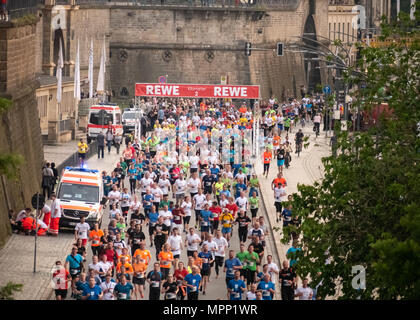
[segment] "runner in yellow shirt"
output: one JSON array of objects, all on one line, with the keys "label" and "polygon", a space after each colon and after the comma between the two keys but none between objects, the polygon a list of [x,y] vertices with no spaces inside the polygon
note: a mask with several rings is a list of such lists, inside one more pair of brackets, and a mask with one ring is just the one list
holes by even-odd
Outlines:
[{"label": "runner in yellow shirt", "polygon": [[78,150],[80,162],[80,166],[82,166],[84,164],[85,160],[87,151],[88,153],[89,148],[87,144],[83,141],[83,138],[81,138],[80,141],[77,146],[78,146]]},{"label": "runner in yellow shirt", "polygon": [[232,224],[234,220],[233,216],[226,208],[219,218],[222,224],[222,233],[223,235],[226,239],[228,241],[230,240],[232,233]]}]

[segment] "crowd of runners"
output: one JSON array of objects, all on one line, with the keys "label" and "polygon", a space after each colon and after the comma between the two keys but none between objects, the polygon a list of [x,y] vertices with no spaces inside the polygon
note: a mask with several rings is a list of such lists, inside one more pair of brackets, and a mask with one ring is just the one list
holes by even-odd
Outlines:
[{"label": "crowd of runners", "polygon": [[[266,243],[271,234],[260,205],[259,180],[250,161],[250,150],[253,139],[260,138],[261,159],[264,163],[264,174],[267,178],[273,158],[277,158],[277,176],[272,183],[278,222],[282,221],[284,226],[300,223],[299,218],[292,215],[291,205],[282,205],[292,199],[286,192],[287,182],[282,172],[289,167],[294,153],[305,138],[300,128],[311,120],[321,122],[319,115],[324,101],[314,99],[292,100],[282,104],[273,98],[259,106],[209,100],[196,103],[192,100],[149,99],[141,102],[147,128],[143,126],[141,138],[127,137],[118,163],[112,172],[103,171],[104,194],[109,210],[109,225],[96,225],[92,231],[82,217],[75,229],[75,244],[64,262],[57,261],[53,276],[57,299],[73,298],[86,300],[142,299],[191,300],[204,299],[213,278],[224,277],[226,282],[226,298],[233,300],[273,300],[276,286],[281,286],[281,299],[311,299],[315,296],[306,279],[302,279],[302,287],[297,287],[297,278],[292,261],[284,261],[280,268],[266,252]],[[263,133],[259,138],[251,132],[255,121],[259,121]],[[239,251],[232,250],[231,241],[235,236],[240,241]],[[87,250],[92,250],[92,261],[87,261]],[[294,242],[300,235],[293,234]],[[148,287],[148,297],[144,296]],[[184,138],[181,132],[187,132]]]}]

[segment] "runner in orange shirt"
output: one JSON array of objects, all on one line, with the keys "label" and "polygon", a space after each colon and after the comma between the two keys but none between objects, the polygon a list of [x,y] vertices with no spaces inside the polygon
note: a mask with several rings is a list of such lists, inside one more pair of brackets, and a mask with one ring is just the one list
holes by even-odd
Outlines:
[{"label": "runner in orange shirt", "polygon": [[99,228],[99,224],[95,222],[94,229],[89,232],[89,240],[91,243],[92,254],[95,255],[99,256],[101,247],[102,245],[101,239],[104,235],[104,232],[100,229]]},{"label": "runner in orange shirt", "polygon": [[195,265],[200,269],[200,273],[201,272],[203,261],[202,259],[198,257],[198,251],[194,251],[193,255],[194,265]]},{"label": "runner in orange shirt", "polygon": [[275,151],[279,149],[281,138],[278,134],[277,132],[273,138],[273,148]]},{"label": "runner in orange shirt", "polygon": [[131,258],[130,254],[129,256],[128,248],[122,248],[122,253],[119,257],[119,258],[121,262],[121,258],[124,257],[126,262],[128,263],[132,263]]},{"label": "runner in orange shirt", "polygon": [[166,280],[168,275],[170,271],[171,266],[174,259],[173,255],[170,249],[171,249],[170,244],[166,242],[163,246],[163,250],[159,253],[158,258],[160,262],[160,270],[162,274],[162,280]]},{"label": "runner in orange shirt", "polygon": [[263,176],[265,173],[267,179],[268,177],[269,169],[272,158],[272,155],[269,149],[270,148],[266,148],[266,150],[263,155],[264,169],[264,171]]},{"label": "runner in orange shirt", "polygon": [[140,244],[140,248],[136,250],[133,256],[133,258],[137,258],[139,255],[147,267],[151,260],[152,259],[151,254],[149,250],[145,249],[145,245],[146,244],[142,243]]},{"label": "runner in orange shirt", "polygon": [[[133,283],[135,287],[134,292],[135,300],[138,300],[138,293],[142,299],[143,297],[144,299],[144,293],[145,278],[145,274],[147,267],[147,265],[143,262],[140,254],[136,256],[135,261],[132,265],[134,273],[133,276]],[[139,250],[138,248],[137,251]]]},{"label": "runner in orange shirt", "polygon": [[120,261],[117,265],[116,269],[117,273],[120,273],[122,265],[123,266],[124,266],[126,270],[127,273],[132,274],[134,273],[133,268],[131,264],[126,261],[126,257],[122,256],[120,257]]}]

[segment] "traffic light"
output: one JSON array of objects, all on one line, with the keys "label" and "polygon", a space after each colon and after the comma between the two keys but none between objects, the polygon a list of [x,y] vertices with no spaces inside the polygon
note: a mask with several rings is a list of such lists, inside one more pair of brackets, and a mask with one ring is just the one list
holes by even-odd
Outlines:
[{"label": "traffic light", "polygon": [[250,56],[251,54],[251,44],[250,42],[246,42],[245,49],[245,54],[246,56]]},{"label": "traffic light", "polygon": [[283,43],[279,43],[281,42],[277,43],[277,56],[283,56]]}]

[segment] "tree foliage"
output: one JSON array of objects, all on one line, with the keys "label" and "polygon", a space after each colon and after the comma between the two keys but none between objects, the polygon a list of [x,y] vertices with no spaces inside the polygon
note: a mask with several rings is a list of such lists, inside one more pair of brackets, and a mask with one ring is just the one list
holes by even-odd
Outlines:
[{"label": "tree foliage", "polygon": [[[325,177],[313,186],[299,185],[293,200],[294,213],[302,219],[301,227],[284,228],[283,242],[289,242],[292,231],[300,232],[302,248],[297,269],[299,276],[310,276],[312,288],[322,281],[317,293],[320,298],[339,295],[341,299],[420,299],[420,133],[418,125],[420,121],[420,83],[420,58],[418,29],[420,8],[417,8],[415,22],[402,12],[399,16],[399,21],[382,25],[382,41],[389,40],[391,45],[384,47],[366,47],[362,49],[359,70],[367,73],[347,72],[346,79],[354,84],[367,83],[367,88],[358,90],[355,105],[368,113],[383,102],[387,102],[392,114],[382,114],[374,127],[362,132],[351,133],[336,131],[338,155],[324,158]],[[366,273],[366,290],[356,290],[352,285],[352,266],[364,266]]]},{"label": "tree foliage", "polygon": [[12,282],[8,282],[6,286],[0,287],[0,300],[14,300],[14,298],[13,296],[15,292],[19,292],[22,291],[23,284],[17,284]]}]

